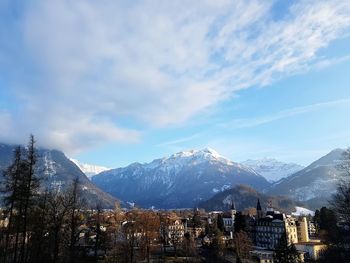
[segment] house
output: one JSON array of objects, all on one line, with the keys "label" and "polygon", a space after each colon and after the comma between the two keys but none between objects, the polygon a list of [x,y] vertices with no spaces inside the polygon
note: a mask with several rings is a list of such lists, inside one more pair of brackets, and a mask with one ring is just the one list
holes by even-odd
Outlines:
[{"label": "house", "polygon": [[261,250],[257,249],[250,252],[253,258],[257,259],[259,263],[273,263],[273,260],[274,252],[270,250]]}]

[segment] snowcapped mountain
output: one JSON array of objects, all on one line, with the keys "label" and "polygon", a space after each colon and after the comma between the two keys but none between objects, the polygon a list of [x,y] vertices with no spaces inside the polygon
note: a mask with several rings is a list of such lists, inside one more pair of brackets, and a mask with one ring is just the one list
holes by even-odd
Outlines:
[{"label": "snowcapped mountain", "polygon": [[300,165],[293,163],[285,163],[272,158],[262,158],[264,159],[256,160],[249,160],[242,162],[242,164],[251,168],[258,173],[263,176],[269,181],[271,182],[275,182],[281,179],[297,172],[303,169],[304,167]]},{"label": "snowcapped mountain", "polygon": [[[96,204],[100,204],[104,207],[113,207],[116,199],[104,192],[93,184],[91,182],[81,170],[60,151],[41,148],[37,150],[38,159],[35,167],[37,176],[41,179],[41,183],[50,189],[54,189],[59,191],[63,191],[69,187],[75,178],[78,178],[82,190],[82,194],[88,205],[94,208]],[[2,171],[11,164],[14,150],[16,146],[5,144],[0,144],[0,182],[2,178]]]},{"label": "snowcapped mountain", "polygon": [[342,178],[342,172],[337,169],[337,165],[341,162],[344,150],[340,149],[335,149],[329,153],[298,172],[291,175],[271,185],[267,191],[268,194],[281,195],[285,195],[300,201],[306,202],[311,208],[318,208],[328,204],[332,194],[335,193],[338,184]]},{"label": "snowcapped mountain", "polygon": [[82,163],[75,159],[71,158],[69,158],[72,162],[76,164],[85,175],[90,179],[91,179],[91,177],[102,172],[111,169],[106,167],[94,165]]},{"label": "snowcapped mountain", "polygon": [[169,208],[192,207],[202,200],[206,200],[218,192],[222,191],[238,184],[244,184],[249,185],[258,189],[262,189],[269,185],[265,178],[258,174],[250,168],[238,163],[233,162],[223,157],[215,151],[209,148],[201,150],[193,150],[181,152],[145,164],[135,163],[123,168],[119,168],[106,171],[92,177],[92,181],[105,191],[126,202],[133,202],[144,207],[154,206],[160,208]]}]

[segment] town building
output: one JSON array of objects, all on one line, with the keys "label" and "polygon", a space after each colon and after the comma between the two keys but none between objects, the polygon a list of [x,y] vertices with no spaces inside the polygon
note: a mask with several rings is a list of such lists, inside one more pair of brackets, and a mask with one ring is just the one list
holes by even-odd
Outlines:
[{"label": "town building", "polygon": [[255,220],[251,223],[253,230],[253,240],[257,247],[268,249],[275,249],[279,243],[283,235],[285,235],[287,240],[287,244],[298,243],[297,229],[297,225],[295,219],[269,207],[265,214],[263,211],[259,200],[258,198],[257,207],[257,216]]},{"label": "town building", "polygon": [[170,217],[169,216],[168,221],[166,227],[166,233],[169,245],[170,244],[172,244],[181,242],[185,234],[185,228],[187,228],[186,220],[182,220],[181,218],[174,216]]},{"label": "town building", "polygon": [[308,224],[308,227],[309,237],[315,237],[317,233],[315,222],[311,221],[312,220],[307,220]]},{"label": "town building", "polygon": [[309,242],[302,242],[295,244],[296,247],[298,251],[301,251],[305,253],[305,259],[316,260],[318,260],[320,256],[320,255],[327,247],[328,246],[318,241],[311,241]]},{"label": "town building", "polygon": [[231,205],[230,210],[226,212],[223,213],[222,217],[224,225],[225,230],[226,232],[231,234],[231,237],[234,230],[234,225],[236,213],[236,210],[234,202],[232,202]]},{"label": "town building", "polygon": [[252,217],[250,221],[251,233],[250,233],[253,241],[256,247],[253,254],[262,262],[273,262],[273,258],[271,256],[271,251],[275,250],[284,234],[288,245],[294,244],[296,247],[303,262],[304,259],[317,260],[320,254],[327,246],[318,240],[311,240],[310,237],[309,223],[306,217],[302,217],[296,218],[274,210],[271,207],[267,208],[266,213],[263,211],[259,199],[257,205],[257,214],[256,218]]}]

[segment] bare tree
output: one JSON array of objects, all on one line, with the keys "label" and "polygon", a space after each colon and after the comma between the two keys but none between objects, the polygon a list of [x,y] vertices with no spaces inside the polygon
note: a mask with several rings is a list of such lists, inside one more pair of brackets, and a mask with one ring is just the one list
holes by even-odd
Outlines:
[{"label": "bare tree", "polygon": [[67,201],[64,194],[57,191],[55,192],[50,192],[48,196],[47,205],[48,227],[50,240],[49,241],[49,247],[51,262],[55,263],[58,262],[59,253],[62,247],[63,234],[63,230],[69,213],[69,205],[67,205]]},{"label": "bare tree", "polygon": [[102,210],[101,209],[101,205],[99,204],[97,204],[96,209],[95,220],[95,224],[96,234],[94,248],[94,258],[96,263],[98,260],[98,253],[101,246],[101,219],[102,215],[101,214]]},{"label": "bare tree", "polygon": [[349,177],[350,177],[350,147],[343,152],[342,157],[341,163],[338,165],[338,169],[342,171]]},{"label": "bare tree", "polygon": [[69,262],[73,263],[75,262],[76,254],[76,244],[78,240],[79,235],[78,228],[80,222],[79,218],[80,210],[84,207],[84,203],[82,199],[81,200],[80,185],[79,178],[75,178],[72,183],[71,187],[68,191],[67,206],[68,206],[69,222],[68,224],[70,232],[69,249]]},{"label": "bare tree", "polygon": [[246,259],[249,258],[249,253],[251,249],[252,245],[252,242],[248,235],[245,231],[239,231],[234,234],[233,238],[234,250],[236,254],[237,262],[242,262]]},{"label": "bare tree", "polygon": [[119,202],[115,202],[115,207],[108,220],[108,240],[106,245],[112,258],[116,261],[114,262],[119,262],[118,258],[122,252],[121,251],[120,243],[122,235],[122,224],[125,220],[125,214],[120,207],[120,206]]},{"label": "bare tree", "polygon": [[339,183],[337,191],[334,195],[332,201],[333,209],[336,213],[340,222],[350,228],[350,147],[344,151],[341,162],[338,166],[339,170],[345,174],[344,179]]},{"label": "bare tree", "polygon": [[147,262],[150,262],[150,256],[153,242],[158,236],[159,229],[160,225],[160,221],[159,218],[154,212],[150,211],[142,211],[144,212],[140,213],[136,220],[137,226],[138,224],[141,232],[141,241],[140,243],[141,247],[145,252]]},{"label": "bare tree", "polygon": [[137,245],[137,230],[136,226],[135,221],[130,220],[130,221],[125,222],[123,226],[123,230],[125,241],[123,244],[123,250],[125,254],[126,263],[127,262],[133,263],[135,259],[135,254],[134,250]]}]

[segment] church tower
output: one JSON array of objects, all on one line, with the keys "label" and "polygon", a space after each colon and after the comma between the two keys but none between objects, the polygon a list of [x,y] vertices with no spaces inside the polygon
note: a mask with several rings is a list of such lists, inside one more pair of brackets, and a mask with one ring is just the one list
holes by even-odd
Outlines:
[{"label": "church tower", "polygon": [[236,214],[237,210],[236,212],[235,204],[233,200],[231,200],[231,207],[230,211],[231,213],[231,217],[234,218]]},{"label": "church tower", "polygon": [[257,211],[257,219],[259,219],[263,218],[263,213],[260,202],[259,197],[257,203],[257,209],[256,207]]}]

